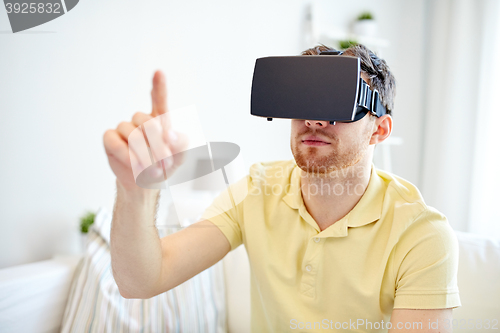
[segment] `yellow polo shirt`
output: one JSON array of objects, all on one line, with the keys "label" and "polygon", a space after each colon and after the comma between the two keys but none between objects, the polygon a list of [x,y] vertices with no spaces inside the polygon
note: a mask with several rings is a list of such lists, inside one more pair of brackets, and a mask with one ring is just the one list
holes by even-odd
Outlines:
[{"label": "yellow polo shirt", "polygon": [[[247,249],[251,270],[251,314],[252,332],[321,332],[325,331],[362,332],[379,332],[387,330],[393,308],[426,309],[451,308],[460,306],[457,283],[458,253],[457,239],[445,216],[425,204],[417,188],[403,179],[372,167],[370,180],[367,189],[355,207],[343,218],[322,231],[305,207],[300,190],[300,171],[294,160],[253,164],[248,176],[230,186],[230,191],[221,194],[203,215],[220,228],[234,249],[243,243]],[[229,192],[232,196],[233,207],[228,209]]]}]

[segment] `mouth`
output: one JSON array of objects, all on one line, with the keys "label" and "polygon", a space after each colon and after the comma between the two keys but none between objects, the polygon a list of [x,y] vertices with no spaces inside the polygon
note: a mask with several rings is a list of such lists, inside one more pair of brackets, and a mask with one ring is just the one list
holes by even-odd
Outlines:
[{"label": "mouth", "polygon": [[307,137],[303,140],[302,141],[303,144],[310,146],[323,146],[330,145],[330,143],[321,139],[321,138],[313,136],[308,136],[310,137]]},{"label": "mouth", "polygon": [[321,141],[307,140],[303,140],[302,143],[309,146],[323,146],[330,145],[330,143],[323,142]]}]

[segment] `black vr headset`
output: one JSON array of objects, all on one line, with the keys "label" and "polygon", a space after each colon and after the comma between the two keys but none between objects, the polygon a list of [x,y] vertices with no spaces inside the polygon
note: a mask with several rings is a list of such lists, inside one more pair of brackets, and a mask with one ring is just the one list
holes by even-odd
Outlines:
[{"label": "black vr headset", "polygon": [[254,71],[251,94],[251,115],[265,117],[269,120],[277,118],[319,120],[328,121],[332,124],[336,122],[353,122],[362,118],[369,112],[378,117],[387,113],[386,109],[382,104],[377,90],[371,90],[369,85],[360,77],[360,59],[356,57],[339,56],[343,52],[337,51],[320,52],[320,56],[302,56],[268,57],[256,59]]}]

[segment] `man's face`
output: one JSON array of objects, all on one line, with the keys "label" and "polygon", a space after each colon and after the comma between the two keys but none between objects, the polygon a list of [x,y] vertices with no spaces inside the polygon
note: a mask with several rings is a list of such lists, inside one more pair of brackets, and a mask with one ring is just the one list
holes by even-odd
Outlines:
[{"label": "man's face", "polygon": [[338,122],[334,125],[330,125],[328,121],[304,120],[292,119],[291,136],[291,149],[297,164],[301,169],[309,173],[324,174],[349,167],[358,163],[365,155],[370,143],[370,139],[374,130],[374,122],[370,115],[367,115],[358,121],[350,123],[344,123]]}]

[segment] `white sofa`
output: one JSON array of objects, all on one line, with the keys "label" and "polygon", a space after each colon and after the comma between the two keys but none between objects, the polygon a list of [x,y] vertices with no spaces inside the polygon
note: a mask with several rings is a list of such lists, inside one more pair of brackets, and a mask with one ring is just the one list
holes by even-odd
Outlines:
[{"label": "white sofa", "polygon": [[[0,333],[58,332],[59,330],[74,270],[81,257],[58,256],[50,260],[0,270]],[[488,319],[493,325],[495,318],[499,328],[500,314],[500,241],[468,233],[456,232],[460,246],[460,259],[458,279],[462,307],[454,310],[454,318],[463,329],[456,330],[462,332],[474,332],[481,331],[475,327],[470,329],[471,320],[476,326],[479,320],[483,323]],[[250,307],[249,266],[244,247],[240,247],[224,258],[225,281],[226,285],[228,327],[230,332],[244,333],[250,331]]]}]

